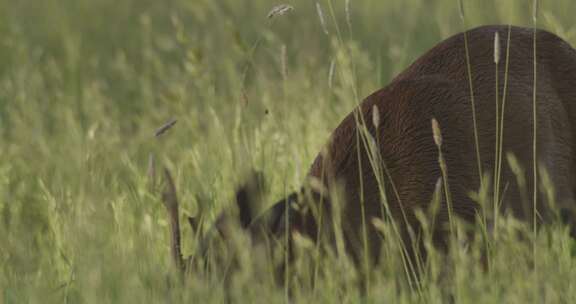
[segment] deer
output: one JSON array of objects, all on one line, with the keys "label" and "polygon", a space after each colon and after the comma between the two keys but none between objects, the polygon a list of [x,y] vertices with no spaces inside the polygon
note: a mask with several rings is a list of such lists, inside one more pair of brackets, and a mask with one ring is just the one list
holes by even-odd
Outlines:
[{"label": "deer", "polygon": [[[334,189],[340,189],[339,212],[346,250],[356,261],[367,255],[371,263],[377,263],[382,239],[370,219],[390,220],[396,224],[398,234],[408,249],[405,254],[411,259],[423,252],[411,245],[422,227],[416,211],[429,209],[434,195],[438,190],[451,196],[441,195],[435,220],[438,224],[432,233],[435,246],[444,247],[450,234],[446,227],[452,216],[463,222],[475,223],[484,210],[470,194],[486,184],[482,176],[497,173],[501,183],[491,193],[498,192],[498,212],[529,223],[536,218],[538,224],[550,223],[559,216],[569,226],[572,236],[576,236],[576,145],[576,50],[558,36],[544,30],[503,25],[490,25],[476,28],[451,36],[430,49],[384,87],[368,96],[340,122],[321,151],[311,165],[302,189],[284,197],[258,216],[254,214],[253,202],[258,200],[261,176],[253,175],[236,193],[238,227],[244,230],[256,242],[268,238],[279,238],[297,232],[317,242],[321,236],[320,229],[333,220],[335,204]],[[165,171],[166,186],[163,197],[170,218],[172,239],[172,253],[178,269],[185,271],[188,263],[181,254],[178,203],[170,173]],[[545,171],[554,188],[554,202],[540,191],[533,197],[530,191],[537,186],[532,177],[536,154],[539,177]],[[226,235],[225,223],[232,215],[222,214],[199,244],[199,251],[205,253],[209,238]],[[524,169],[521,174],[499,161],[503,152],[513,156]],[[494,60],[495,51],[502,56],[502,60]],[[443,172],[440,154],[448,172]],[[324,213],[323,222],[317,216]],[[535,129],[537,141],[533,146]],[[385,170],[374,170],[375,165]],[[190,219],[193,228],[198,226]]]}]

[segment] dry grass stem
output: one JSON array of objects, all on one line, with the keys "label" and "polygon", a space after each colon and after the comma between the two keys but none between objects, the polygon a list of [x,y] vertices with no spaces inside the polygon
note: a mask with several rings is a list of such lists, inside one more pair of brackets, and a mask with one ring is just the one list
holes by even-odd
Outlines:
[{"label": "dry grass stem", "polygon": [[465,14],[463,0],[460,0],[458,1],[459,5],[459,15],[462,21],[463,19],[463,22],[465,18]]},{"label": "dry grass stem", "polygon": [[155,137],[158,137],[162,135],[174,126],[177,122],[177,120],[176,119],[172,119],[166,123],[159,128],[155,131]]},{"label": "dry grass stem", "polygon": [[324,15],[323,10],[319,2],[316,2],[316,8],[319,19],[323,30],[326,35],[330,34],[329,33],[326,23]]},{"label": "dry grass stem", "polygon": [[162,201],[168,213],[171,232],[171,250],[173,258],[177,268],[183,272],[185,269],[185,265],[181,250],[181,235],[179,221],[179,205],[176,192],[176,188],[172,177],[168,169],[164,169],[165,186],[162,192]]},{"label": "dry grass stem", "polygon": [[267,15],[268,20],[269,19],[272,19],[278,16],[281,16],[286,14],[294,10],[294,7],[290,5],[285,4],[281,4],[272,8]]}]

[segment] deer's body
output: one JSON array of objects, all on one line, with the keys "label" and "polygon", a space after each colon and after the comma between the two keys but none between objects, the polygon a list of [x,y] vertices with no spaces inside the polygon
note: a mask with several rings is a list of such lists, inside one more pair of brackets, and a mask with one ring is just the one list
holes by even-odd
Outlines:
[{"label": "deer's body", "polygon": [[[461,32],[441,42],[422,56],[384,88],[367,97],[358,108],[347,116],[334,131],[328,143],[312,164],[308,177],[319,180],[329,193],[336,184],[343,190],[341,219],[347,250],[357,258],[363,247],[363,219],[366,220],[367,243],[372,257],[377,260],[380,246],[380,237],[371,222],[371,218],[383,218],[381,192],[354,114],[360,112],[369,132],[376,142],[381,166],[385,166],[389,174],[384,175],[384,187],[389,209],[403,239],[409,239],[408,226],[418,232],[419,224],[414,211],[429,209],[437,181],[442,175],[438,161],[439,152],[433,138],[431,119],[437,119],[442,132],[442,149],[446,164],[454,215],[472,223],[481,211],[479,205],[469,197],[469,192],[479,190],[481,180],[477,164],[473,117],[464,36]],[[507,57],[508,26],[485,26],[468,31],[468,43],[482,172],[493,177],[496,151],[496,84],[498,89],[499,106],[505,98],[503,135],[503,153],[513,153],[524,171],[520,179],[525,181],[525,187],[519,187],[517,180],[503,156],[500,189],[502,214],[509,213],[520,219],[532,221],[533,165],[533,88],[534,84],[533,29],[511,27],[509,53]],[[553,34],[537,30],[536,88],[537,113],[537,160],[546,171],[555,189],[557,206],[569,214],[574,214],[576,183],[575,153],[576,131],[576,51],[567,43]],[[327,220],[331,215],[332,199],[327,195],[313,191],[312,199],[295,194],[277,203],[262,216],[253,220],[248,212],[250,196],[245,188],[238,195],[242,226],[254,233],[264,230],[277,235],[283,235],[286,224],[317,240],[320,225],[312,214],[294,210],[290,204],[315,204],[316,210],[325,210]],[[445,240],[448,209],[443,199],[436,220],[439,224],[433,238],[440,244]],[[540,194],[538,198],[539,221],[549,219],[552,212],[545,196]],[[499,32],[501,57],[498,67],[498,85],[494,60],[494,35]],[[372,110],[378,108],[380,120],[376,129],[372,123]]]},{"label": "deer's body", "polygon": [[[403,208],[410,226],[418,227],[414,212],[418,209],[426,210],[431,202],[437,179],[442,176],[438,161],[438,149],[434,142],[430,120],[437,118],[443,135],[442,151],[446,160],[454,213],[465,220],[473,221],[479,211],[479,206],[469,196],[469,191],[479,191],[480,179],[477,163],[468,71],[463,34],[457,34],[434,47],[393,80],[389,85],[366,98],[359,107],[370,133],[377,141],[380,155],[391,176],[385,184],[388,203],[394,219],[402,227],[406,227],[401,210]],[[500,189],[503,213],[509,212],[520,219],[532,220],[533,158],[533,86],[534,82],[533,29],[511,27],[509,57],[507,55],[508,26],[485,26],[468,31],[471,69],[481,162],[483,173],[493,176],[495,160],[496,124],[496,66],[494,62],[494,35],[499,32],[501,57],[498,69],[498,87],[499,105],[505,97],[503,149],[504,153],[513,153],[524,170],[525,190],[518,187],[517,179],[503,156]],[[558,207],[571,213],[575,209],[576,171],[575,165],[576,121],[576,51],[567,43],[553,34],[537,30],[536,88],[537,112],[537,160],[547,172],[555,189]],[[361,204],[363,199],[368,220],[372,217],[381,217],[381,197],[378,185],[364,145],[357,138],[356,120],[353,112],[346,117],[334,131],[326,149],[327,153],[316,158],[308,174],[321,180],[336,181],[345,190],[345,204],[342,221],[349,245],[357,249],[361,244],[362,223]],[[550,207],[544,196],[538,195],[538,211],[543,219],[547,219]],[[372,250],[377,253],[379,242],[375,229],[368,222],[368,235]],[[375,104],[379,110],[380,122],[376,131],[372,124],[372,112]],[[438,215],[440,222],[448,222],[448,210],[444,201]],[[509,60],[506,91],[505,86],[507,56]],[[395,185],[400,200],[393,190]]]}]

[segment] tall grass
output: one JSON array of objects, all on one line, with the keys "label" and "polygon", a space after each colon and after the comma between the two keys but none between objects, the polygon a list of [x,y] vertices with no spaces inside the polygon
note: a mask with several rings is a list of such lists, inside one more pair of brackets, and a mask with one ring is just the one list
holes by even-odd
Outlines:
[{"label": "tall grass", "polygon": [[476,111],[475,95],[473,83],[473,72],[471,64],[470,52],[469,48],[466,17],[464,7],[463,0],[459,0],[459,13],[462,24],[463,35],[464,39],[464,46],[466,62],[466,66],[469,86],[470,98],[470,102],[472,117],[473,131],[476,155],[477,167],[480,183],[482,187],[483,176],[483,172],[480,149],[479,142],[478,127]]},{"label": "tall grass", "polygon": [[[500,201],[501,177],[503,148],[504,126],[504,119],[506,111],[506,101],[508,85],[510,54],[511,30],[511,24],[508,28],[506,47],[506,52],[504,77],[504,81],[500,113],[499,131],[496,155],[497,159],[495,170],[496,174],[495,179],[496,182],[494,190],[497,191],[494,197],[494,223],[495,233],[497,232],[498,226],[498,218]],[[496,85],[498,91],[499,87],[498,81]],[[495,119],[499,119],[497,115]]]},{"label": "tall grass", "polygon": [[[537,109],[537,63],[538,65],[537,56],[537,28],[538,6],[538,0],[534,0],[532,9],[533,13],[532,17],[533,21],[533,91],[532,89],[533,97],[533,141],[532,145],[533,155],[533,213],[532,211],[533,217],[533,229],[534,239],[536,239],[537,233],[538,207],[538,158],[537,148],[538,138],[537,134],[538,130]],[[535,264],[534,276],[535,286],[537,286],[538,276],[538,266]],[[533,253],[534,259],[536,259],[537,249],[536,241],[533,242]],[[535,298],[538,295],[535,291]]]},{"label": "tall grass", "polygon": [[[148,164],[153,154],[156,168],[168,167],[173,174],[183,216],[203,214],[208,226],[222,210],[231,209],[234,189],[249,167],[263,171],[269,185],[265,201],[271,202],[300,187],[309,165],[339,121],[365,96],[386,83],[432,45],[462,29],[456,1],[391,0],[321,1],[328,36],[319,21],[315,2],[304,0],[285,1],[293,9],[270,20],[267,15],[273,7],[269,1],[203,0],[192,1],[70,0],[22,1],[0,0],[0,128],[0,303],[88,303],[223,302],[230,298],[240,302],[411,302],[442,303],[457,293],[459,302],[574,301],[574,243],[560,227],[545,228],[535,235],[524,225],[502,216],[497,239],[491,240],[490,273],[479,268],[483,248],[463,247],[448,258],[432,251],[425,265],[410,265],[392,224],[365,219],[365,225],[375,224],[384,237],[381,264],[358,272],[344,252],[342,235],[336,236],[338,247],[311,248],[304,238],[297,245],[298,260],[285,274],[285,288],[278,287],[273,277],[272,264],[239,233],[234,247],[243,263],[229,276],[195,267],[183,282],[175,271],[170,250],[169,220],[148,176],[156,174]],[[490,23],[532,24],[531,13],[522,1],[491,2],[470,0],[466,2],[466,27]],[[565,34],[572,44],[576,43],[572,22],[573,0],[541,2],[539,26]],[[183,223],[182,250],[185,255],[196,252],[198,235]],[[174,117],[179,123],[156,139],[155,130]],[[376,170],[383,186],[389,175],[384,164]],[[370,289],[363,293],[357,284],[361,277],[368,277]],[[425,271],[417,284],[411,277],[421,268]],[[533,241],[533,246],[517,240],[518,233]],[[534,274],[533,261],[539,274],[534,281],[524,280]],[[365,132],[357,138],[372,146]],[[504,116],[505,89],[500,114]],[[317,250],[326,251],[319,259]]]}]

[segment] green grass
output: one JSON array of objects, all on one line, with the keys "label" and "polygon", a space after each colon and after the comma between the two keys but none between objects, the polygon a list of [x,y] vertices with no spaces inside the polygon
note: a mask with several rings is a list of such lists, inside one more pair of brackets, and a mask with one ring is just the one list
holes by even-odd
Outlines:
[{"label": "green grass", "polygon": [[[174,173],[183,212],[194,215],[201,207],[211,218],[232,205],[234,189],[251,167],[264,171],[269,187],[268,195],[270,203],[300,186],[308,167],[337,124],[363,97],[388,83],[390,79],[437,42],[462,29],[457,0],[367,0],[351,1],[349,27],[343,0],[319,0],[325,16],[325,30],[320,23],[315,2],[306,0],[285,1],[296,10],[268,21],[266,14],[279,2],[259,0],[179,0],[163,1],[141,0],[0,0],[0,303],[109,303],[224,302],[228,294],[239,302],[252,303],[285,302],[285,289],[274,286],[266,268],[259,267],[257,254],[240,247],[244,264],[225,285],[219,275],[194,273],[181,284],[171,261],[167,216],[159,199],[149,189],[146,175],[150,153]],[[492,245],[489,272],[480,271],[478,248],[456,248],[448,261],[442,256],[431,256],[429,272],[418,290],[407,288],[398,247],[385,248],[382,265],[370,273],[371,291],[362,296],[356,283],[357,275],[346,259],[329,255],[321,260],[310,254],[293,265],[291,283],[294,302],[399,303],[443,303],[451,295],[459,303],[576,302],[576,258],[574,243],[559,226],[541,230],[534,240],[529,228],[502,218],[499,233]],[[498,1],[464,0],[467,27],[498,22],[532,26],[532,11],[527,1]],[[541,1],[538,26],[554,31],[575,46],[576,28],[572,20],[576,5],[572,0]],[[154,130],[173,117],[179,122],[161,138],[153,138]],[[183,227],[184,253],[192,253],[195,243],[188,225]],[[519,242],[515,236],[520,231],[530,242]],[[315,281],[310,284],[310,271],[316,269]],[[302,240],[300,251],[311,250]],[[539,248],[533,258],[532,241]],[[539,273],[534,281],[534,262]]]}]

